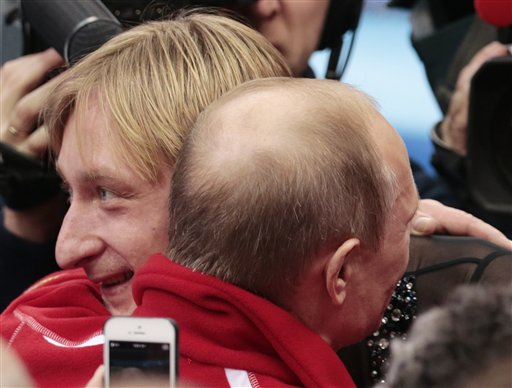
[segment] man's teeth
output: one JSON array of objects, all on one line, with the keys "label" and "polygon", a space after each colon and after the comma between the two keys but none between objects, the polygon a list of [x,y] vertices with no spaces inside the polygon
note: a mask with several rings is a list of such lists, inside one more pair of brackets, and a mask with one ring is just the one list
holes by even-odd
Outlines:
[{"label": "man's teeth", "polygon": [[131,279],[133,275],[133,272],[129,271],[112,277],[102,282],[101,285],[103,287],[110,287],[118,285],[127,281]]}]

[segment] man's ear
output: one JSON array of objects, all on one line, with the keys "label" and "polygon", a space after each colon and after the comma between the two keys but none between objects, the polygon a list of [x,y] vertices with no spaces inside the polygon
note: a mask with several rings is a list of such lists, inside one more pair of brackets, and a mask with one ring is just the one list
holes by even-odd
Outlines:
[{"label": "man's ear", "polygon": [[351,276],[350,269],[352,267],[347,265],[350,255],[354,253],[354,252],[360,244],[359,238],[352,238],[343,242],[331,256],[327,259],[324,269],[325,279],[325,283],[327,291],[332,303],[338,306],[342,305],[346,296],[346,285]]}]

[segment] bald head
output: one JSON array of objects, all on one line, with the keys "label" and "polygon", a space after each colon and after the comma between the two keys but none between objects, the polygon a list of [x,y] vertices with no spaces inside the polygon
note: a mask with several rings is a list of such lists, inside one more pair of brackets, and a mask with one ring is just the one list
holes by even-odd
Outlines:
[{"label": "bald head", "polygon": [[393,181],[376,145],[374,124],[380,116],[370,99],[362,93],[340,82],[275,78],[247,83],[224,96],[212,105],[202,114],[185,145],[174,173],[171,203],[170,257],[187,266],[216,276],[274,300],[281,291],[293,285],[317,254],[334,246],[344,239],[356,236],[371,250],[377,247],[386,215],[395,194]]},{"label": "bald head", "polygon": [[[368,96],[346,85],[333,81],[301,80],[285,78],[273,78],[254,82],[249,82],[215,102],[201,115],[191,136],[195,151],[196,173],[206,175],[197,180],[196,184],[203,185],[207,176],[226,177],[229,181],[235,178],[255,180],[254,174],[262,173],[261,164],[266,160],[276,164],[269,167],[276,172],[277,162],[284,168],[294,169],[308,160],[314,173],[321,165],[332,164],[332,160],[325,156],[334,139],[340,143],[340,150],[356,146],[364,148],[373,147],[371,138],[381,136],[371,123],[381,117]],[[342,157],[350,153],[339,153]]]},{"label": "bald head", "polygon": [[[197,124],[199,138],[207,130],[208,143],[212,144],[222,155],[241,156],[237,152],[250,153],[261,151],[293,153],[297,146],[303,144],[310,146],[309,142],[317,136],[331,134],[333,121],[338,120],[338,125],[343,131],[336,131],[338,136],[343,136],[353,129],[363,136],[367,136],[372,118],[378,114],[369,98],[360,92],[346,85],[331,81],[284,79],[274,79],[250,82],[228,94],[209,107]],[[215,154],[210,156],[220,156]]]}]

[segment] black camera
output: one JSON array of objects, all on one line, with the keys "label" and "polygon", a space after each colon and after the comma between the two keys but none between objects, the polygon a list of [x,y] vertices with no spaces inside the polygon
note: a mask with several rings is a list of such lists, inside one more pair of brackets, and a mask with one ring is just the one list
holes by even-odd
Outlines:
[{"label": "black camera", "polygon": [[63,56],[67,63],[71,64],[86,54],[92,52],[113,36],[119,33],[124,29],[140,23],[145,20],[159,19],[167,12],[186,7],[228,7],[236,10],[255,1],[253,0],[162,0],[158,1],[142,0],[90,0],[84,1],[40,0],[21,0],[21,13],[23,25],[23,41],[25,53],[37,52],[49,47],[53,47]]},{"label": "black camera", "polygon": [[512,215],[512,57],[509,56],[492,60],[485,63],[474,76],[471,84],[467,139],[467,174],[470,192],[474,200],[485,209],[498,213]]}]

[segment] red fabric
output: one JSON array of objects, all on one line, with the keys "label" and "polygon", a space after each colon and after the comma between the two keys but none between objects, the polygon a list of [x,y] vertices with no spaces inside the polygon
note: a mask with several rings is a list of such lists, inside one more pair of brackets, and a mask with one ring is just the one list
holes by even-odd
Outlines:
[{"label": "red fabric", "polygon": [[161,255],[153,255],[134,277],[133,290],[137,306],[134,315],[145,316],[162,316],[174,319],[179,325],[180,378],[187,383],[229,387],[224,368],[247,371],[252,387],[261,386],[353,387],[354,383],[337,355],[321,338],[289,313],[266,300],[237,287],[213,277],[194,272],[173,262]]},{"label": "red fabric", "polygon": [[512,0],[474,0],[474,6],[477,13],[480,18],[487,23],[499,27],[508,27],[512,26]]},{"label": "red fabric", "polygon": [[[92,376],[97,367],[102,363],[102,330],[104,322],[110,315],[103,305],[99,291],[95,285],[88,280],[82,269],[57,272],[44,278],[25,292],[6,308],[0,317],[0,331],[9,347],[17,352],[24,362],[37,385],[43,387],[83,387]],[[92,339],[99,344],[85,347]]]},{"label": "red fabric", "polygon": [[[337,356],[327,344],[290,314],[269,302],[239,288],[212,277],[193,272],[156,254],[139,271],[134,279],[134,293],[138,307],[134,315],[145,316],[163,316],[175,319],[179,324],[180,375],[184,382],[197,383],[207,386],[229,386],[225,368],[247,371],[248,379],[253,387],[263,386],[354,387],[353,381]],[[14,301],[0,316],[0,328],[2,336],[23,360],[37,385],[43,387],[83,387],[92,376],[95,370],[102,362],[102,330],[104,322],[111,315],[103,306],[98,288],[87,279],[82,270],[59,271],[43,279]]]}]

